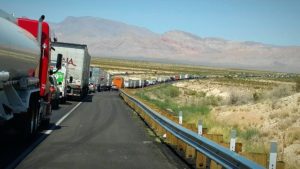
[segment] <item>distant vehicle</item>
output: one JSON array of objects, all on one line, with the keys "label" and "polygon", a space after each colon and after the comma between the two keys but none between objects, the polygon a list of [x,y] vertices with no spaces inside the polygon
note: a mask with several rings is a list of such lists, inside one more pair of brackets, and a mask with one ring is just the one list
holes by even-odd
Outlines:
[{"label": "distant vehicle", "polygon": [[54,75],[50,75],[49,78],[50,84],[51,84],[50,88],[51,96],[51,104],[53,109],[58,109],[59,107],[60,97],[60,93],[61,93],[57,83],[57,80],[55,76]]},{"label": "distant vehicle", "polygon": [[89,83],[89,93],[93,92],[94,94],[96,91],[96,85],[92,83]]},{"label": "distant vehicle", "polygon": [[112,81],[111,74],[110,74],[107,72],[103,70],[100,70],[100,91],[106,91],[111,89],[112,85]]},{"label": "distant vehicle", "polygon": [[100,92],[100,75],[101,69],[98,67],[90,67],[90,78],[89,82],[94,84],[98,92]]},{"label": "distant vehicle", "polygon": [[89,88],[89,75],[90,71],[89,70],[91,57],[88,52],[87,45],[81,44],[66,43],[60,42],[53,42],[52,44],[55,49],[55,51],[59,51],[59,53],[63,54],[63,61],[67,63],[67,78],[68,82],[67,87],[67,96],[70,97],[74,97],[78,99],[82,99],[83,98],[88,94]]},{"label": "distant vehicle", "polygon": [[119,89],[124,88],[124,78],[123,77],[115,76],[117,77],[113,77],[112,82],[112,88],[115,87],[113,88]]},{"label": "distant vehicle", "polygon": [[120,89],[116,86],[118,85],[112,85],[111,88],[111,90],[115,91],[113,90],[118,90]]}]

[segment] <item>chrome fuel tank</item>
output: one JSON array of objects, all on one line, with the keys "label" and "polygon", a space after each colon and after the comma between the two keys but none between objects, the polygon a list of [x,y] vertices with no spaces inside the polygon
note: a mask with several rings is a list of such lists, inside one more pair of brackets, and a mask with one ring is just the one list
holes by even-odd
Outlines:
[{"label": "chrome fuel tank", "polygon": [[10,20],[3,16],[3,13],[0,13],[0,68],[0,72],[9,72],[9,80],[15,80],[25,76],[33,75],[31,74],[38,69],[39,63],[40,49],[38,44],[35,38],[29,33],[21,28]]}]

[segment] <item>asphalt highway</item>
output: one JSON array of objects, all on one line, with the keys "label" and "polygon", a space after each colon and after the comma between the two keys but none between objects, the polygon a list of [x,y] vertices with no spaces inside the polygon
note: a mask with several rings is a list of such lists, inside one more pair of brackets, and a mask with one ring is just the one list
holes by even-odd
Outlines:
[{"label": "asphalt highway", "polygon": [[[37,145],[47,137],[47,135],[43,134],[43,131],[40,132],[32,138],[25,141],[24,140],[20,140],[15,134],[13,130],[9,130],[8,132],[0,131],[0,168],[14,168],[22,159],[21,154],[25,154],[25,150],[29,151],[35,147],[35,143]],[[58,110],[54,110],[52,111],[51,124],[48,128],[54,127],[54,124],[60,119],[75,106],[76,106],[77,102],[69,101],[65,103],[67,104],[60,105]]]},{"label": "asphalt highway", "polygon": [[[32,145],[36,140],[16,150],[19,154],[23,151],[27,151],[23,157],[19,155],[12,155],[2,165],[6,164],[20,169],[35,168],[51,169],[54,168],[78,168],[129,169],[162,169],[189,168],[186,164],[167,147],[156,138],[150,131],[145,124],[123,101],[119,96],[119,92],[102,92],[87,96],[82,103],[72,102],[68,102],[70,105],[65,105],[59,110],[52,115],[52,122],[58,125],[41,134],[47,136],[32,147]],[[0,157],[4,156],[4,153],[0,152]]]}]

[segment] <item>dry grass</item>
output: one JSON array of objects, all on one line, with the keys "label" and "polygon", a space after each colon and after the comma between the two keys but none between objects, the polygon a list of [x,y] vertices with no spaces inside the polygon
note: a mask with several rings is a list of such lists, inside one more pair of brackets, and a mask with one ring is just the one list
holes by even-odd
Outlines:
[{"label": "dry grass", "polygon": [[[235,128],[239,130],[238,140],[241,141],[245,145],[244,150],[254,152],[267,152],[269,147],[269,141],[276,139],[280,145],[285,141],[282,138],[283,133],[290,130],[295,130],[291,127],[299,126],[300,112],[300,107],[299,94],[295,94],[295,83],[289,82],[285,82],[275,83],[277,82],[255,84],[255,82],[251,82],[253,86],[237,80],[237,84],[231,84],[226,81],[217,79],[210,79],[206,80],[201,80],[198,82],[194,82],[188,85],[184,82],[180,82],[175,85],[183,89],[188,88],[189,90],[196,91],[196,93],[203,92],[207,96],[215,95],[221,98],[221,105],[215,105],[209,118],[208,117],[204,119],[208,128],[210,133],[223,134],[228,141],[231,128]],[[293,132],[285,136],[287,147],[296,143],[299,136]],[[186,92],[185,95],[194,96],[195,92]],[[280,147],[279,152],[285,151]],[[285,157],[288,158],[295,158],[293,157]],[[260,85],[264,87],[257,87]]]}]

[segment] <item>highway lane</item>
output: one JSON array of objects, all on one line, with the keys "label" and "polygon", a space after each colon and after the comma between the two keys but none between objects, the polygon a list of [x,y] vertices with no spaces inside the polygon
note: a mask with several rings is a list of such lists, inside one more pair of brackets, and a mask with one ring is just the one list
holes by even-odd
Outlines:
[{"label": "highway lane", "polygon": [[117,92],[102,92],[93,95],[83,103],[55,130],[22,161],[17,168],[83,168],[120,168],[124,169],[147,168],[163,169],[184,168],[188,168],[171,150],[161,143],[153,136],[149,133],[147,127],[140,119],[123,101],[119,96]]},{"label": "highway lane", "polygon": [[[34,144],[39,144],[39,140],[44,136],[43,131],[41,131],[38,133],[32,138],[26,141],[18,139],[16,136],[15,131],[11,130],[7,132],[1,131],[0,134],[0,168],[5,168],[9,166],[10,164],[13,168],[14,166],[13,162],[14,163],[18,163],[17,159],[21,157],[19,156],[30,147],[34,148]],[[73,101],[69,101],[64,104],[60,105],[59,109],[55,110],[52,111],[52,115],[50,123],[51,123],[51,126],[49,126],[49,129],[62,117],[76,105],[79,103],[74,101]]]}]

